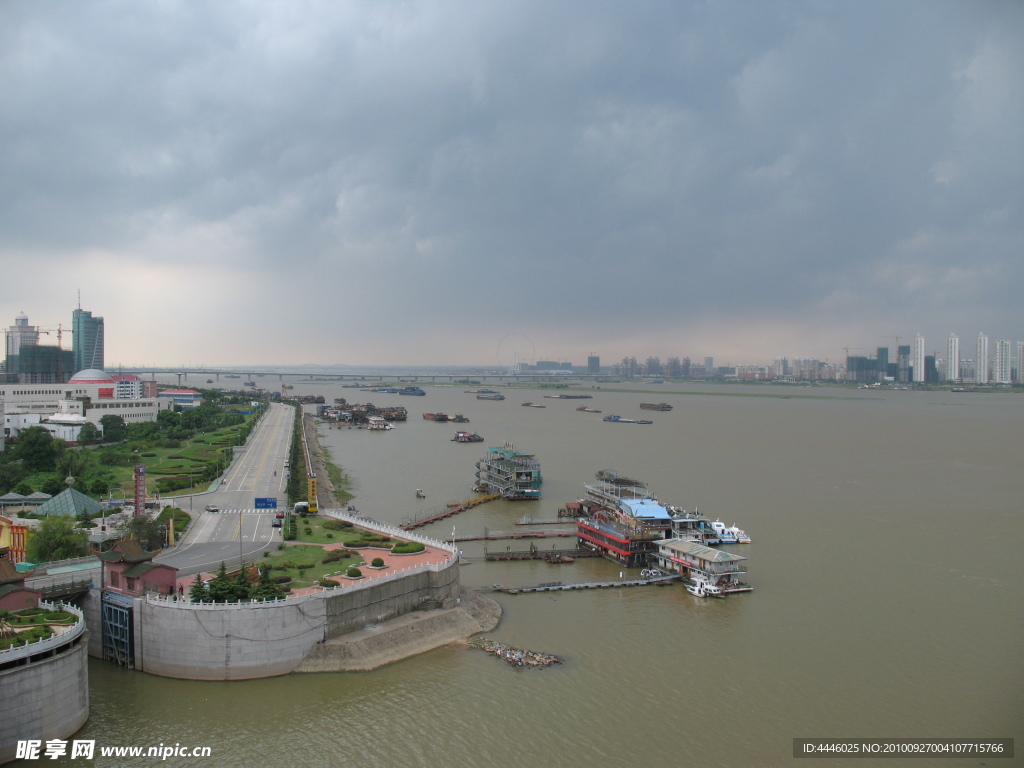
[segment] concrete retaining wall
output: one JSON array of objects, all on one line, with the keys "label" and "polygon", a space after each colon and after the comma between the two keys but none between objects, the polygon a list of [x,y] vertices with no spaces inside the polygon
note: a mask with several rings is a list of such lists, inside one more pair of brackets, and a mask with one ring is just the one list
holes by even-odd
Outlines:
[{"label": "concrete retaining wall", "polygon": [[453,560],[449,566],[437,571],[429,570],[379,584],[368,583],[364,589],[335,596],[326,597],[326,637],[331,638],[361,629],[368,624],[379,623],[414,611],[426,604],[449,607],[451,602],[459,593],[459,568],[457,560]]},{"label": "concrete retaining wall", "polygon": [[369,582],[355,589],[268,604],[260,607],[194,606],[188,603],[162,600],[142,600],[136,612],[136,668],[160,676],[204,680],[235,680],[277,676],[295,671],[307,655],[327,638],[335,637],[427,607],[451,606],[459,593],[458,565],[456,560],[437,571],[429,569],[379,583]]},{"label": "concrete retaining wall", "polygon": [[276,676],[293,672],[311,648],[324,639],[325,603],[321,598],[309,599],[259,607],[200,609],[184,603],[159,604],[143,602],[137,615],[141,636],[136,646],[136,667],[154,675],[197,680],[236,680]]},{"label": "concrete retaining wall", "polygon": [[49,739],[67,739],[84,725],[89,713],[87,652],[88,632],[84,630],[73,641],[56,650],[54,655],[24,664],[0,670],[0,764],[14,759],[18,740],[40,740],[44,742]]}]

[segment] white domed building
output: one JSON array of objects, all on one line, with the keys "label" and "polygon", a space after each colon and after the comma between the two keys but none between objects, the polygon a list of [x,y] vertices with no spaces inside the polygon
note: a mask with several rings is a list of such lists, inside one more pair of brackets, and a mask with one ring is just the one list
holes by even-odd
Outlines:
[{"label": "white domed building", "polygon": [[85,423],[92,423],[102,431],[101,421],[104,416],[113,415],[122,417],[126,424],[155,421],[159,412],[173,407],[173,403],[154,395],[139,397],[143,382],[135,376],[113,376],[99,369],[86,369],[73,375],[66,384],[38,384],[34,385],[0,384],[0,402],[3,408],[4,432],[5,436],[16,436],[21,430],[31,426],[43,426],[55,436],[70,442],[76,442],[79,431]]}]

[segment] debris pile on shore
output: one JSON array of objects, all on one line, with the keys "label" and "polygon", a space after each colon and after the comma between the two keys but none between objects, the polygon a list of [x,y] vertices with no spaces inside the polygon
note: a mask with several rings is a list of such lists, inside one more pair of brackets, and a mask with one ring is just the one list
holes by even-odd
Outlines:
[{"label": "debris pile on shore", "polygon": [[514,666],[523,667],[543,668],[558,663],[562,663],[563,659],[555,655],[520,649],[502,644],[492,640],[480,639],[473,639],[467,642],[469,647],[475,648],[501,659]]}]

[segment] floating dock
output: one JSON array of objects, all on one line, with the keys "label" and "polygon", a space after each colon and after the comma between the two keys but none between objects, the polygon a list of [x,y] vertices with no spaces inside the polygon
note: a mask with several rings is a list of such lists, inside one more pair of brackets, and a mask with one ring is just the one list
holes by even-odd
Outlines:
[{"label": "floating dock", "polygon": [[513,539],[539,539],[557,537],[576,537],[576,531],[542,531],[486,532],[480,534],[474,534],[462,535],[451,538],[443,539],[447,543],[453,543],[471,541],[487,541]]},{"label": "floating dock", "polygon": [[513,551],[509,549],[503,552],[486,552],[483,558],[487,561],[546,560],[550,558],[567,556],[575,559],[583,557],[602,557],[600,552],[590,548],[585,548],[542,550],[532,548],[528,550]]},{"label": "floating dock", "polygon": [[471,508],[501,497],[499,494],[490,494],[473,498],[467,501],[449,505],[441,510],[429,511],[420,515],[407,520],[400,525],[402,529],[407,531],[454,515]]},{"label": "floating dock", "polygon": [[656,577],[626,580],[564,584],[559,582],[545,583],[533,586],[513,587],[506,587],[499,585],[492,585],[490,591],[512,594],[538,592],[570,591],[592,589],[644,586],[666,584],[682,578],[680,574],[670,574]]}]

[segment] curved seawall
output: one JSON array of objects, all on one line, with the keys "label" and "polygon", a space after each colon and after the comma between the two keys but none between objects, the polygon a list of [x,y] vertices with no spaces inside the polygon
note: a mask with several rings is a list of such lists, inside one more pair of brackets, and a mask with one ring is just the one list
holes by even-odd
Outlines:
[{"label": "curved seawall", "polygon": [[81,728],[89,717],[87,650],[89,632],[79,610],[67,606],[63,609],[79,615],[79,623],[59,635],[37,643],[0,652],[0,764],[15,759],[18,740],[37,740],[66,739]]},{"label": "curved seawall", "polygon": [[424,609],[454,607],[460,589],[457,557],[441,565],[419,567],[390,577],[345,586],[312,595],[258,604],[199,604],[151,596],[140,602],[141,643],[136,647],[137,667],[154,675],[195,680],[236,680],[269,677],[294,672],[312,650],[324,641]]}]

